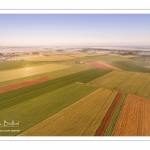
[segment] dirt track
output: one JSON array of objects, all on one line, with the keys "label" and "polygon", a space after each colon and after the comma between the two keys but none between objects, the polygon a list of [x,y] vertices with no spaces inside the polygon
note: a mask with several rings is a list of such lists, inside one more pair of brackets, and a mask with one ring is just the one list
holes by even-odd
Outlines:
[{"label": "dirt track", "polygon": [[115,98],[112,104],[108,110],[100,125],[95,134],[95,136],[102,136],[104,133],[108,125],[114,111],[116,106],[117,106],[118,103],[122,95],[123,94],[119,92]]}]

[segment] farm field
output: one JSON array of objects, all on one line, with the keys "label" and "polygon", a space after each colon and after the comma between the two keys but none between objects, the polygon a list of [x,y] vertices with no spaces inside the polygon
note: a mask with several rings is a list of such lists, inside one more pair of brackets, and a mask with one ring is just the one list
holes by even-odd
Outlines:
[{"label": "farm field", "polygon": [[[85,65],[85,67],[81,67],[75,66],[76,67],[71,67],[63,69],[50,72],[43,73],[30,76],[22,78],[19,78],[7,81],[1,82],[0,83],[0,87],[8,86],[9,85],[13,84],[17,84],[21,82],[24,82],[37,79],[37,78],[41,78],[45,76],[49,77],[53,79],[68,75],[73,74],[79,72],[85,71],[86,70],[91,69],[90,67],[86,67]],[[102,70],[102,73],[108,72],[110,71],[106,71]]]},{"label": "farm field", "polygon": [[36,97],[53,91],[73,83],[78,82],[86,83],[104,74],[101,70],[97,69],[91,69],[89,70],[88,70],[73,74],[58,78],[34,85],[33,85],[26,87],[21,88],[11,91],[5,92],[0,94],[0,110],[4,109],[9,107],[23,102]]},{"label": "farm field", "polygon": [[37,56],[31,56],[19,57],[15,57],[18,58],[29,61],[57,61],[68,60],[73,59],[75,58],[70,56],[64,55],[58,55],[46,56],[41,55]]},{"label": "farm field", "polygon": [[41,62],[43,61],[38,62],[40,61],[35,62],[37,61],[7,61],[9,62],[4,62],[0,64],[0,71],[7,70],[15,69],[20,68],[29,67],[41,65],[47,64],[49,62],[43,62],[45,61]]},{"label": "farm field", "polygon": [[122,70],[135,72],[139,72],[150,73],[150,68],[146,68],[142,66],[150,66],[150,60],[149,62],[147,61],[145,62],[144,60],[147,58],[140,56],[142,57],[137,56],[131,57],[121,57],[124,55],[115,55],[107,54],[109,55],[104,54],[104,55],[88,56],[85,57],[85,59],[96,61],[101,61],[110,65],[118,68]]},{"label": "farm field", "polygon": [[96,79],[88,83],[89,85],[101,87],[106,88],[113,89],[127,93],[129,93],[145,97],[146,98],[150,99],[150,95],[149,91],[150,87],[150,74],[148,73],[133,72],[125,71],[114,71],[107,74],[106,75]]},{"label": "farm field", "polygon": [[[81,84],[74,83],[67,86],[65,86],[56,90],[52,92],[48,92],[45,94],[38,96],[34,97],[36,98],[31,98],[25,101],[18,104],[12,105],[9,107],[0,111],[2,121],[3,119],[4,121],[6,117],[7,119],[7,121],[14,120],[19,120],[20,122],[20,127],[19,129],[21,132],[36,124],[41,121],[54,114],[66,107],[70,105],[83,97],[84,97],[92,92],[97,89],[97,88]],[[18,133],[14,132],[16,133],[6,133],[0,135],[15,135]],[[3,127],[3,129],[7,129],[7,127]]]},{"label": "farm field", "polygon": [[115,108],[119,102],[122,96],[122,93],[118,92],[115,98],[114,99],[114,100],[108,110],[99,127],[95,133],[96,136],[103,135],[110,121],[112,116],[115,109]]},{"label": "farm field", "polygon": [[[52,116],[41,122],[27,130],[18,135],[20,136],[25,135],[25,136],[29,135],[36,136],[46,136],[50,135],[55,136],[71,136],[69,135],[78,136],[84,135],[85,136],[94,135],[94,134],[100,123],[107,111],[115,97],[117,93],[116,91],[113,91],[101,88],[88,95],[66,108]],[[98,98],[101,97],[101,99]]]},{"label": "farm field", "polygon": [[6,92],[9,91],[20,88],[32,85],[36,84],[50,80],[50,78],[46,77],[42,77],[44,78],[38,78],[38,79],[25,82],[20,82],[22,83],[15,84],[8,86],[7,86],[0,88],[0,93]]},{"label": "farm field", "polygon": [[34,75],[37,74],[43,73],[47,72],[54,71],[67,68],[71,66],[66,65],[56,64],[46,64],[44,65],[37,66],[31,67],[27,67],[16,69],[8,70],[4,71],[0,71],[0,82],[11,80],[19,78],[21,78]]},{"label": "farm field", "polygon": [[149,119],[150,111],[150,101],[146,99],[139,97],[128,94],[124,102],[123,106],[117,120],[116,124],[112,133],[113,136],[149,136],[150,134],[150,130],[149,126],[150,118]]},{"label": "farm field", "polygon": [[[148,57],[130,55],[126,56],[115,54],[103,54],[76,52],[59,51],[55,53],[43,52],[45,56],[39,55],[33,56],[25,54],[20,56],[33,60],[16,61],[10,62],[0,62],[0,136],[46,136],[104,136],[127,135],[131,130],[131,135],[150,135],[146,128],[150,123],[145,121],[148,116],[147,113],[150,97],[150,69],[142,66],[149,66]],[[1,127],[3,122],[7,120],[8,122],[15,121],[19,121],[19,127],[12,127],[13,132],[7,132],[7,127]],[[134,113],[137,114],[133,117],[136,129],[131,124],[128,132],[126,127],[129,126],[130,122],[125,120],[127,111],[129,115]],[[143,118],[140,122],[140,116],[141,113]],[[143,115],[141,109],[145,110]],[[134,103],[138,103],[135,106]]]},{"label": "farm field", "polygon": [[117,68],[112,66],[100,61],[90,61],[89,63],[95,67],[97,68],[101,68],[111,70],[121,70]]}]

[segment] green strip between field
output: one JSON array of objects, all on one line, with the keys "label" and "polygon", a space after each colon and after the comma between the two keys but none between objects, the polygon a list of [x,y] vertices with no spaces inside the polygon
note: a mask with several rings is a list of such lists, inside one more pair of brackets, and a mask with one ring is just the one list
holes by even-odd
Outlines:
[{"label": "green strip between field", "polygon": [[124,94],[121,96],[121,100],[120,98],[119,102],[116,107],[110,121],[109,122],[109,123],[103,135],[104,136],[111,136],[112,133],[117,120],[121,109],[125,98],[126,96],[126,94]]}]

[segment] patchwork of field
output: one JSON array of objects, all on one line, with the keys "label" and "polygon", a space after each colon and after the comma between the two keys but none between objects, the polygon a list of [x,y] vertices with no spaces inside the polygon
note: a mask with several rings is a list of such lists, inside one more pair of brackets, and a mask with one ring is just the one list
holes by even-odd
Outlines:
[{"label": "patchwork of field", "polygon": [[[12,91],[6,92],[0,94],[0,110],[10,107],[10,106],[18,104],[28,100],[42,95],[56,90],[63,87],[68,86],[66,85],[72,84],[76,82],[79,82],[86,83],[102,75],[103,75],[101,71],[102,70],[96,69],[91,69],[89,70],[88,70],[73,74],[62,77],[47,81],[48,82],[44,82],[34,85],[33,85],[26,87],[17,89]],[[98,87],[93,87],[96,88]]]},{"label": "patchwork of field", "polygon": [[[21,82],[26,82],[32,80],[34,80],[38,78],[42,78],[42,77],[46,76],[53,79],[68,75],[80,72],[91,69],[92,67],[85,65],[84,66],[80,65],[75,65],[77,66],[74,66],[58,70],[50,72],[42,73],[26,77],[22,78],[19,78],[7,81],[0,82],[0,87],[8,86],[13,84],[17,84]],[[105,70],[101,70],[101,73],[105,73],[104,74],[109,72],[111,71]]]},{"label": "patchwork of field", "polygon": [[135,94],[146,98],[150,99],[150,80],[150,74],[148,73],[133,72],[123,71],[113,71],[109,73],[88,83],[89,85],[101,87],[111,89],[113,89],[127,93]]},{"label": "patchwork of field", "polygon": [[[150,135],[149,125],[150,126],[149,112],[150,101],[150,69],[143,66],[150,66],[149,58],[145,56],[139,56],[133,55],[125,56],[117,54],[102,54],[98,53],[78,52],[60,50],[58,51],[51,51],[39,52],[40,55],[30,55],[25,53],[21,55],[17,55],[19,59],[24,59],[24,61],[17,61],[7,62],[7,56],[6,60],[0,63],[0,136],[12,136],[16,135],[21,136],[119,136],[135,136]],[[7,120],[8,122],[19,121],[19,126],[9,128],[2,124]],[[14,131],[9,133],[7,129],[13,129]]]},{"label": "patchwork of field", "polygon": [[131,95],[127,95],[126,99],[125,100],[117,121],[112,134],[114,136],[149,136],[150,134],[150,127],[149,129],[150,121],[150,101],[146,99],[139,97]]},{"label": "patchwork of field", "polygon": [[55,136],[78,136],[83,135],[85,136],[94,135],[94,134],[107,111],[115,97],[117,93],[116,91],[113,91],[101,88],[81,99],[80,100],[59,112],[34,126],[18,135],[23,135],[28,136],[26,135],[39,136],[48,136],[46,135]]},{"label": "patchwork of field", "polygon": [[7,70],[5,71],[0,71],[0,82],[11,80],[19,78],[21,78],[34,75],[42,73],[54,71],[67,68],[71,66],[67,65],[55,64],[46,64],[44,65],[37,66],[31,67],[26,67],[18,69]]},{"label": "patchwork of field", "polygon": [[[63,87],[51,92],[50,91],[45,94],[31,98],[22,101],[23,96],[22,95],[18,93],[20,98],[21,103],[11,104],[12,103],[10,101],[11,106],[6,108],[7,109],[1,109],[0,112],[1,116],[1,120],[6,120],[7,118],[7,121],[15,120],[19,120],[20,124],[19,129],[21,132],[29,128],[47,118],[58,112],[64,108],[68,106],[97,89],[97,88],[81,84],[74,83]],[[18,133],[14,132],[16,133],[0,133],[2,135],[15,135]],[[5,103],[0,105],[2,106],[1,107],[5,105]],[[7,129],[6,127],[4,128],[3,126],[3,129]],[[12,100],[13,102],[13,97]]]}]

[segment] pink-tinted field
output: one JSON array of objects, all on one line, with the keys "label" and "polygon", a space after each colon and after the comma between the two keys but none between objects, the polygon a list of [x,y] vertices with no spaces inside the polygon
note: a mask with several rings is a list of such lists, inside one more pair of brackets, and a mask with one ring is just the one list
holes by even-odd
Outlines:
[{"label": "pink-tinted field", "polygon": [[2,87],[0,89],[0,93],[1,93],[13,90],[15,89],[24,87],[29,86],[35,84],[36,84],[50,80],[50,78],[48,77],[41,77],[43,78],[39,78],[34,80],[23,82],[17,84],[13,84],[8,86]]},{"label": "pink-tinted field", "polygon": [[95,67],[97,68],[101,68],[111,70],[120,70],[120,69],[113,66],[107,64],[103,62],[97,61],[90,61],[89,63]]}]

